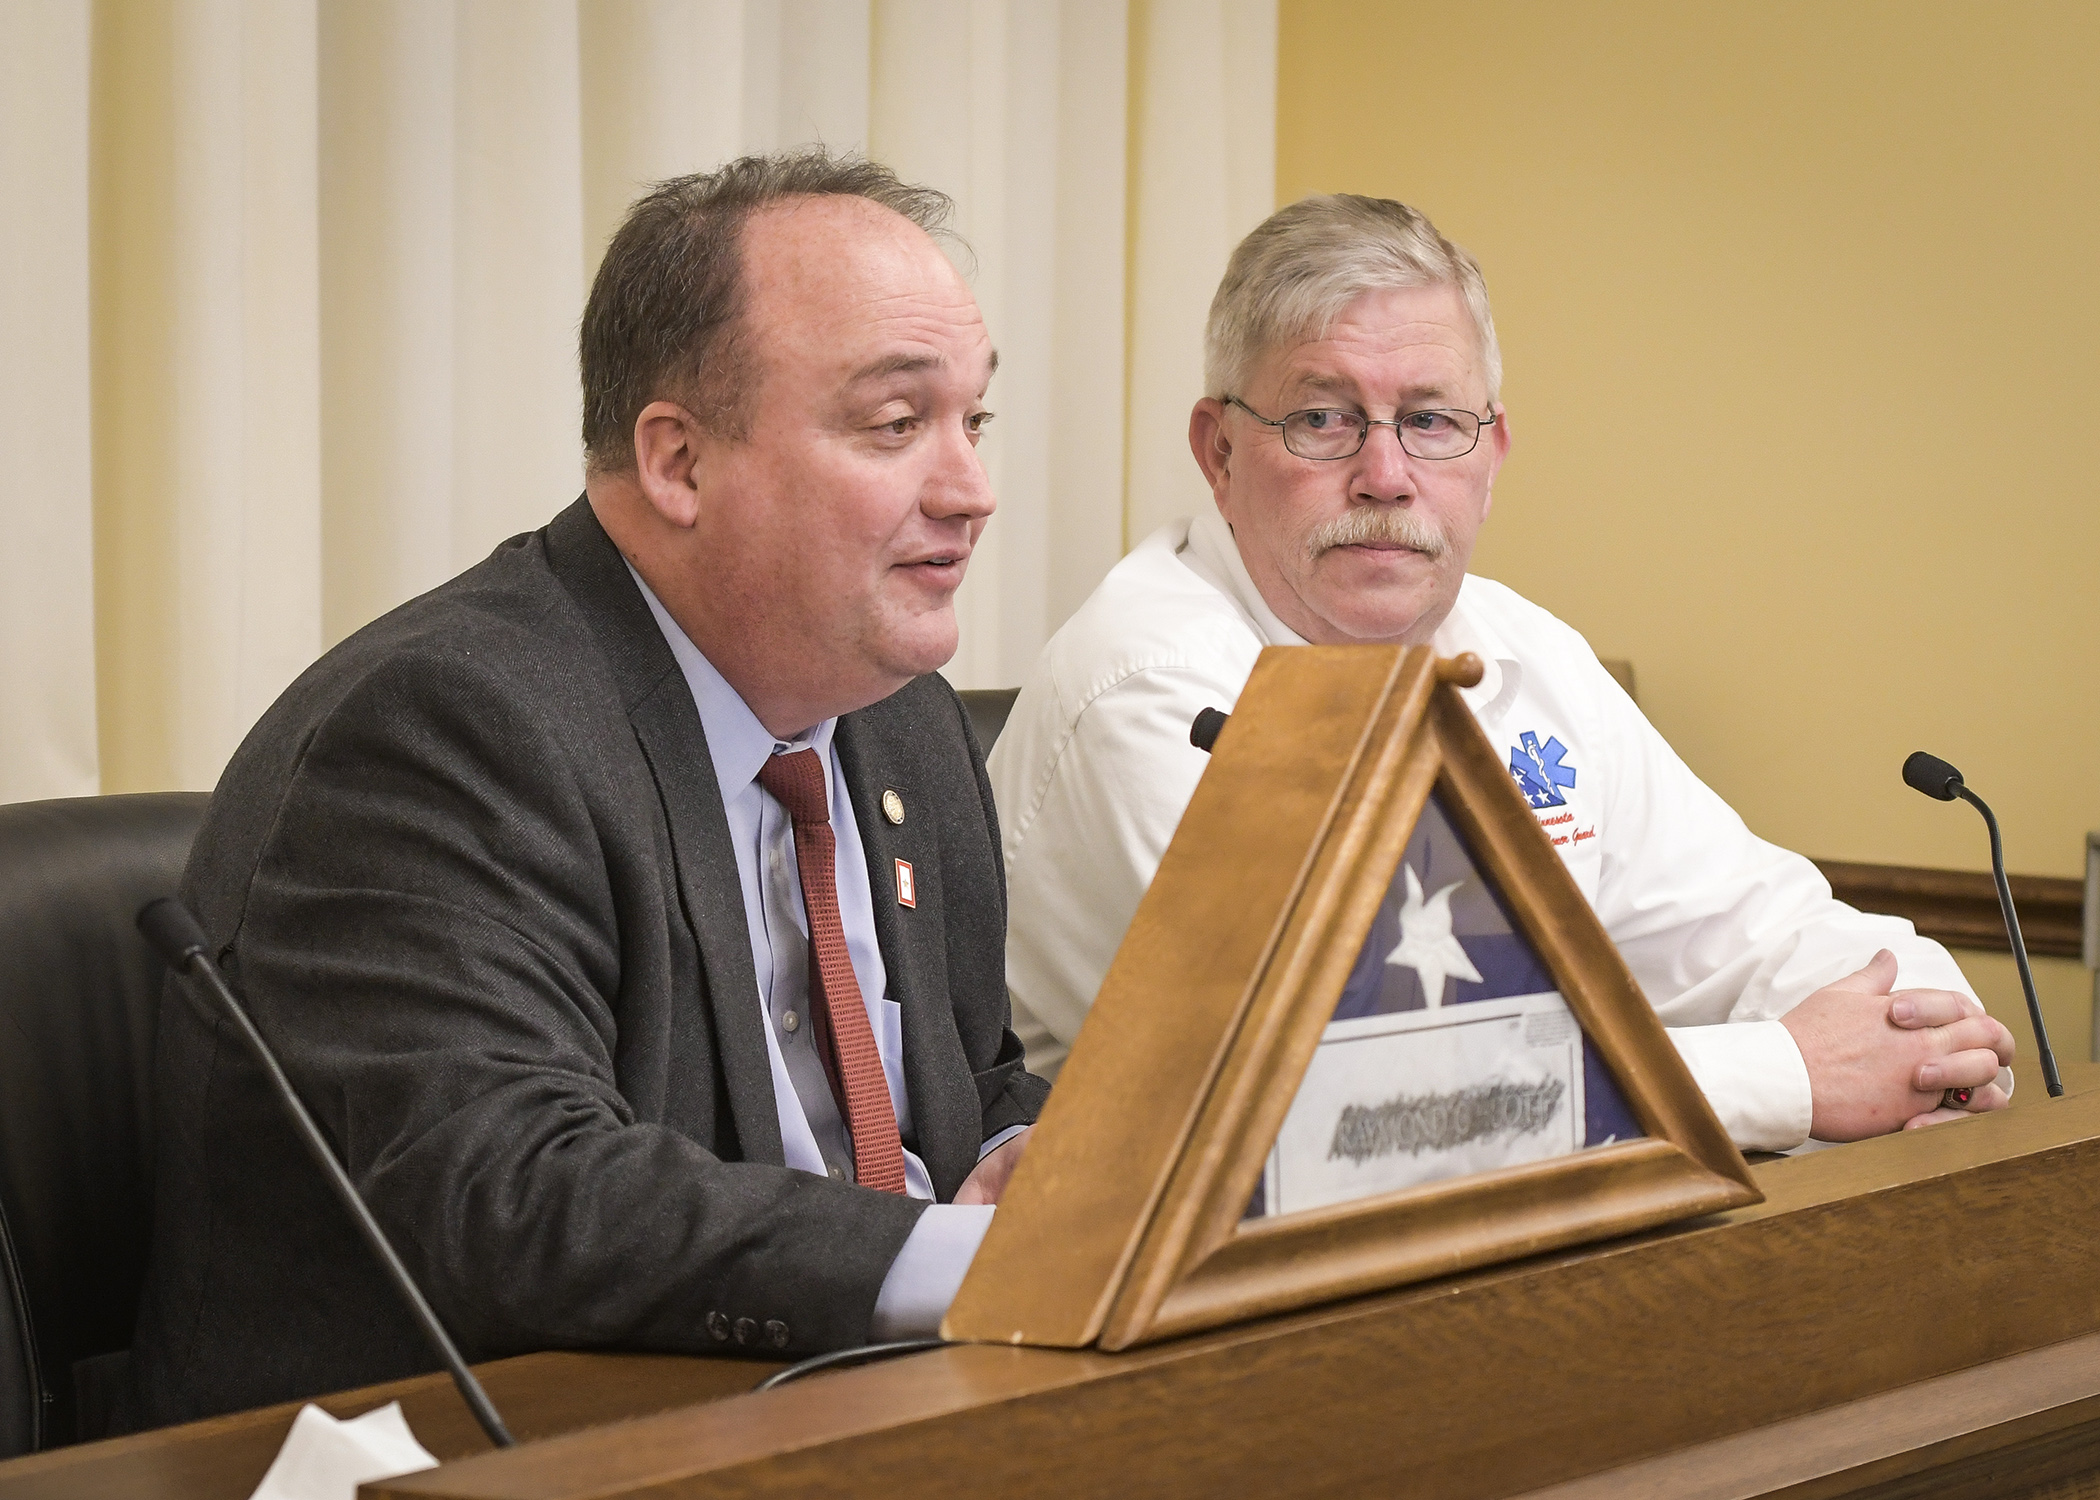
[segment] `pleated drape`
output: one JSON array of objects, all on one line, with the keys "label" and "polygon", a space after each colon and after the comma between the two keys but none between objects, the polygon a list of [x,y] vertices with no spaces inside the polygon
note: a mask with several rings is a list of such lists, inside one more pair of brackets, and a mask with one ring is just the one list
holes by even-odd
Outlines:
[{"label": "pleated drape", "polygon": [[739,154],[815,140],[870,153],[956,197],[969,270],[1002,358],[986,455],[1003,503],[964,587],[962,646],[948,674],[963,686],[1017,683],[1050,633],[1153,519],[1204,502],[1185,451],[1186,408],[1199,390],[1201,313],[1231,240],[1268,209],[1273,177],[1275,0],[98,0],[15,0],[0,8],[0,555],[0,799],[210,784],[258,714],[327,645],[549,517],[580,490],[574,333],[603,242],[643,185]]},{"label": "pleated drape", "polygon": [[1126,547],[1167,521],[1211,503],[1186,442],[1190,405],[1202,392],[1202,326],[1233,244],[1274,209],[1277,16],[1274,0],[1157,0],[1134,9],[1132,35],[1137,93],[1129,126],[1134,171],[1128,409],[1131,442],[1125,506]]},{"label": "pleated drape", "polygon": [[91,452],[89,212],[90,17],[82,6],[0,5],[0,801],[94,793],[99,788],[94,640],[94,533]]},{"label": "pleated drape", "polygon": [[309,0],[143,0],[95,9],[91,185],[96,659],[104,789],[209,785],[243,732],[320,647],[321,535],[320,368],[316,274],[318,182],[314,4]]}]

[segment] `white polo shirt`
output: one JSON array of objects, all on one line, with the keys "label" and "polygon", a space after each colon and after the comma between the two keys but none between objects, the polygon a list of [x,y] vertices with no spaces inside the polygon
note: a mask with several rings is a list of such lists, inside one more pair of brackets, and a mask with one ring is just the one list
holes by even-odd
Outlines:
[{"label": "white polo shirt", "polygon": [[[1789,1033],[1775,1019],[1822,986],[1859,969],[1883,946],[1899,959],[1898,986],[1973,991],[1948,952],[1900,918],[1864,914],[1838,901],[1810,860],[1763,841],[1679,759],[1574,630],[1502,585],[1470,574],[1433,645],[1442,656],[1472,650],[1486,663],[1482,682],[1461,694],[1498,750],[1528,773],[1518,783],[1733,1139],[1744,1149],[1789,1150],[1808,1138],[1812,1109],[1808,1074]],[[1260,599],[1223,519],[1212,513],[1160,529],[1130,553],[1045,648],[989,758],[1009,883],[1008,984],[1031,1071],[1055,1076],[1208,760],[1188,742],[1189,724],[1202,707],[1232,708],[1263,646],[1305,645]]]}]

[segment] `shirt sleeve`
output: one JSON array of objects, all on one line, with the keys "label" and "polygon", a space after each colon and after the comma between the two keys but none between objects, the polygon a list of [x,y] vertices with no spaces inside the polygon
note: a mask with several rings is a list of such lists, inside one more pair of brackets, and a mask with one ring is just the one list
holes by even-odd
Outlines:
[{"label": "shirt sleeve", "polygon": [[933,1204],[923,1212],[892,1263],[879,1289],[870,1324],[870,1338],[877,1343],[935,1336],[992,1221],[995,1205]]},{"label": "shirt sleeve", "polygon": [[1155,667],[1134,672],[1096,696],[1081,710],[1017,812],[1009,842],[1010,916],[1006,967],[1017,1029],[1029,1043],[1032,1070],[1060,1064],[1078,1031],[1210,758],[1188,741],[1191,722],[1203,707],[1231,707],[1239,689],[1207,672],[1181,667]]},{"label": "shirt sleeve", "polygon": [[1740,1150],[1789,1151],[1808,1138],[1813,1112],[1813,1098],[1806,1066],[1788,1030],[1778,1021],[1668,1028],[1668,1036],[1726,1132]]},{"label": "shirt sleeve", "polygon": [[1032,1127],[1024,1123],[1007,1126],[986,1139],[981,1143],[978,1153],[979,1162],[1010,1140]]},{"label": "shirt sleeve", "polygon": [[1818,989],[1863,967],[1878,949],[1888,948],[1899,961],[1897,988],[1935,988],[1975,994],[1946,948],[1917,934],[1908,920],[1861,912],[1837,900],[1811,860],[1756,837],[1733,809],[1696,776],[1592,657],[1590,692],[1603,718],[1617,773],[1610,782],[1596,910],[1730,1136],[1744,1149],[1788,1150],[1807,1139],[1813,1107],[1807,1070],[1780,1017]]}]

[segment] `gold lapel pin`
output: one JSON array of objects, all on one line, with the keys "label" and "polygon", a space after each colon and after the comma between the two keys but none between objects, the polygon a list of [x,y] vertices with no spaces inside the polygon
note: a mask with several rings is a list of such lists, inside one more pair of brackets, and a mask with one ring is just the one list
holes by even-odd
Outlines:
[{"label": "gold lapel pin", "polygon": [[884,816],[893,825],[901,825],[905,816],[904,803],[899,793],[893,789],[886,789],[882,796],[881,803]]}]

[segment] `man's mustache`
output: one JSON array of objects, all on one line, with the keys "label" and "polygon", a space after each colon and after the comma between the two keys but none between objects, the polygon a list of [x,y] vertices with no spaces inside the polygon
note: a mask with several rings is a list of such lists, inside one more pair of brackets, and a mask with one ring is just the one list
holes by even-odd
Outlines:
[{"label": "man's mustache", "polygon": [[1400,546],[1417,552],[1433,560],[1441,557],[1449,545],[1441,531],[1409,508],[1394,506],[1361,506],[1318,526],[1307,539],[1307,552],[1313,560],[1335,547],[1379,543]]}]

